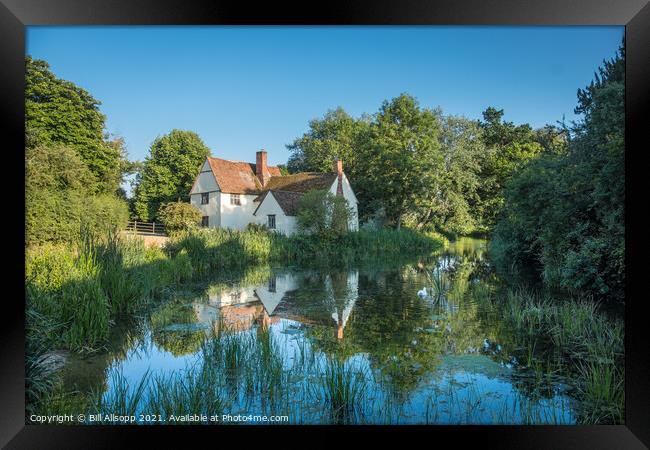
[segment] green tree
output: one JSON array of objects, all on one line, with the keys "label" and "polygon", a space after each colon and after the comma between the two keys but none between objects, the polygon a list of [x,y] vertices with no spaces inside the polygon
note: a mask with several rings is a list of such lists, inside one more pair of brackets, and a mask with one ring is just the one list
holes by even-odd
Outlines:
[{"label": "green tree", "polygon": [[356,149],[362,134],[368,130],[368,121],[364,119],[356,119],[347,114],[341,107],[334,110],[329,110],[323,118],[314,119],[309,122],[309,131],[286,147],[292,152],[287,165],[289,172],[294,173],[308,171],[320,171],[327,172],[332,171],[332,163],[337,158],[344,162],[346,173],[354,174],[357,167],[357,156]]},{"label": "green tree", "polygon": [[482,179],[479,192],[480,201],[476,206],[485,228],[492,228],[496,222],[497,215],[503,205],[503,191],[506,184],[525,164],[539,155],[543,149],[542,145],[537,141],[537,137],[531,126],[527,124],[517,125],[502,120],[504,112],[489,106],[483,113],[483,120],[480,124],[483,131],[483,138],[488,150],[486,163],[483,167],[481,177]]},{"label": "green tree", "polygon": [[506,208],[494,232],[492,248],[498,266],[502,271],[533,264],[539,267],[542,277],[549,285],[616,298],[623,298],[625,280],[624,185],[624,47],[612,61],[605,61],[596,74],[595,79],[587,88],[578,90],[578,104],[575,111],[584,118],[571,127],[565,154],[547,155],[531,164],[508,184],[505,195]]},{"label": "green tree", "polygon": [[26,149],[25,197],[26,201],[26,244],[33,244],[51,241],[74,241],[79,235],[82,224],[95,231],[99,231],[114,227],[123,227],[128,219],[127,204],[112,194],[94,194],[97,178],[74,150],[66,146],[50,144]]},{"label": "green tree", "polygon": [[388,221],[399,229],[407,215],[429,205],[428,193],[438,191],[440,187],[440,175],[444,162],[439,139],[441,131],[441,111],[421,108],[415,98],[405,93],[389,101],[385,101],[371,123],[367,138],[358,147],[358,160],[363,162],[363,167],[358,170],[355,185],[365,216],[370,211],[383,211]]},{"label": "green tree", "polygon": [[468,234],[480,228],[480,218],[476,211],[476,206],[480,201],[478,194],[480,183],[480,173],[486,161],[486,150],[483,140],[482,131],[477,122],[462,117],[449,116],[442,118],[442,128],[439,136],[444,163],[438,175],[438,189],[426,192],[422,202],[423,206],[413,218],[413,224],[416,228],[433,227],[455,234]]},{"label": "green tree", "polygon": [[47,61],[31,59],[28,55],[26,62],[25,112],[26,116],[26,143],[28,148],[33,148],[39,145],[61,144],[76,151],[82,160],[96,177],[95,189],[99,192],[117,192],[122,176],[122,171],[125,161],[125,151],[122,139],[109,140],[105,132],[105,117],[99,110],[100,102],[86,91],[73,83],[56,77],[51,71]]},{"label": "green tree", "polygon": [[195,132],[174,129],[169,134],[156,138],[151,146],[149,155],[143,163],[141,171],[137,176],[134,200],[134,209],[138,218],[145,221],[157,219],[157,213],[162,203],[174,201],[187,201],[193,183],[203,162],[210,154],[209,149]]}]

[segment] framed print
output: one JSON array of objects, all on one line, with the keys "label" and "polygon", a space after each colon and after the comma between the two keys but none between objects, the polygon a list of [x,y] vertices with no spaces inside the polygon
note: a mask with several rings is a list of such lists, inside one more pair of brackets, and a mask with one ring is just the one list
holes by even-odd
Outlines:
[{"label": "framed print", "polygon": [[648,363],[640,278],[630,267],[641,267],[639,203],[643,203],[641,139],[649,103],[650,7],[644,2],[435,2],[328,4],[317,10],[245,6],[232,2],[2,1],[2,120],[6,126],[8,171],[25,190],[7,190],[9,239],[20,263],[7,263],[7,279],[18,295],[6,295],[4,320],[2,444],[10,448],[111,448],[139,438],[187,445],[186,432],[213,440],[217,433],[278,433],[309,442],[315,432],[350,432],[471,442],[502,448],[646,448],[648,444]]}]

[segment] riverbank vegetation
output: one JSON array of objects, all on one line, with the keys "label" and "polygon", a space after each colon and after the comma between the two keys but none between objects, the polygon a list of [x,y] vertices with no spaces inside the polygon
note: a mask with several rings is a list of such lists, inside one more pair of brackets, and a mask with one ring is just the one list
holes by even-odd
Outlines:
[{"label": "riverbank vegetation", "polygon": [[517,273],[532,267],[538,270],[545,284],[579,293],[589,293],[602,299],[623,300],[625,284],[625,234],[624,211],[625,200],[624,95],[624,47],[620,53],[601,67],[595,79],[586,89],[578,91],[577,113],[582,113],[585,118],[570,129],[566,150],[556,154],[547,154],[533,161],[510,182],[505,191],[504,207],[493,234],[491,253],[501,273]]},{"label": "riverbank vegetation", "polygon": [[202,229],[177,234],[164,250],[156,247],[147,248],[138,238],[120,237],[115,231],[102,236],[86,231],[75,246],[47,244],[29,248],[26,255],[26,293],[28,309],[34,309],[40,317],[57,326],[50,328],[51,344],[77,350],[90,349],[103,343],[107,336],[110,321],[120,315],[133,313],[141,306],[161,297],[173,287],[225,271],[270,263],[285,265],[299,264],[304,265],[359,262],[363,259],[404,255],[426,255],[443,246],[443,239],[432,234],[426,235],[408,230],[390,230],[350,233],[328,240],[315,236],[299,236],[289,237],[263,230],[243,232],[219,229]]},{"label": "riverbank vegetation", "polygon": [[[525,346],[531,348],[531,353],[540,352],[554,353],[565,361],[569,375],[575,379],[579,391],[577,395],[583,403],[582,414],[584,423],[623,423],[625,407],[624,382],[624,325],[621,319],[609,317],[600,309],[599,304],[590,299],[561,300],[524,290],[509,290],[503,302],[503,313],[516,332],[528,337]],[[536,358],[548,361],[551,356],[536,354]]]}]

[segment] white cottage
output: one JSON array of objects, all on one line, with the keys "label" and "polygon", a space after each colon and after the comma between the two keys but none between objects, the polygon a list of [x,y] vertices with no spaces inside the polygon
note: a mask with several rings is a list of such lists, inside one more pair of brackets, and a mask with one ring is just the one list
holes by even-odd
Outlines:
[{"label": "white cottage", "polygon": [[190,202],[202,212],[202,226],[227,228],[243,230],[250,223],[260,224],[288,235],[293,234],[296,230],[296,213],[300,197],[310,190],[327,189],[336,195],[345,197],[353,211],[349,226],[350,230],[358,230],[358,202],[343,169],[341,160],[334,161],[333,172],[308,172],[282,176],[278,167],[267,166],[267,152],[262,150],[256,153],[256,164],[208,157],[202,166],[190,192]]}]

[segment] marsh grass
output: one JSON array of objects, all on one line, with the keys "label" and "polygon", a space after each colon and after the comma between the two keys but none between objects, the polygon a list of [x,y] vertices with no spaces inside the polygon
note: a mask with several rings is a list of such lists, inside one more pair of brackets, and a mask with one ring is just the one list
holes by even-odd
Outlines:
[{"label": "marsh grass", "polygon": [[[516,329],[533,339],[538,336],[546,338],[554,349],[566,358],[569,362],[567,369],[575,381],[583,405],[581,421],[585,423],[622,423],[624,418],[624,327],[620,321],[607,316],[599,310],[598,304],[589,299],[559,301],[520,289],[507,293],[504,311],[506,316]],[[536,350],[529,345],[527,365],[534,365]]]},{"label": "marsh grass", "polygon": [[343,423],[358,422],[363,414],[365,400],[368,387],[366,379],[366,374],[355,368],[353,364],[346,363],[336,358],[328,358],[321,376],[321,385],[322,389],[320,393],[325,403],[329,408],[330,415],[332,423]]},{"label": "marsh grass", "polygon": [[39,401],[50,392],[52,391],[56,382],[55,371],[49,356],[49,345],[47,341],[47,337],[48,333],[42,333],[39,331],[45,331],[57,328],[53,323],[33,309],[26,310],[26,338],[25,361],[25,390],[26,416],[28,417],[35,412],[39,405]]},{"label": "marsh grass", "polygon": [[435,300],[442,300],[446,296],[450,289],[450,284],[446,273],[440,268],[436,268],[430,273],[428,273],[432,288],[432,295]]},{"label": "marsh grass", "polygon": [[407,254],[429,254],[442,246],[444,240],[440,235],[419,233],[408,229],[351,232],[340,236],[294,235],[289,237],[264,230],[251,229],[244,231],[210,228],[181,233],[173,237],[168,247],[172,256],[184,250],[190,258],[192,266],[197,276],[206,276],[224,268],[241,267],[264,263],[301,264],[317,264],[334,260],[343,263],[357,262],[374,257]]},{"label": "marsh grass", "polygon": [[110,413],[122,416],[127,416],[136,415],[142,411],[143,401],[146,397],[146,391],[151,387],[150,381],[151,373],[147,370],[141,378],[135,385],[131,386],[123,373],[119,369],[112,372],[109,382],[112,387],[107,393],[99,392],[98,391],[91,393],[90,400],[91,407],[90,411],[102,411],[102,415]]}]

